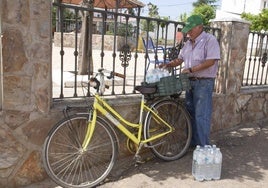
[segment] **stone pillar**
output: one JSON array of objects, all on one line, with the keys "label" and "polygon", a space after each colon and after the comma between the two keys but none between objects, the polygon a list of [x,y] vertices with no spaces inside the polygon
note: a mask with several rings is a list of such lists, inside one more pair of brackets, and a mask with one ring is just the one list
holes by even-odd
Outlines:
[{"label": "stone pillar", "polygon": [[249,30],[249,22],[243,20],[237,19],[227,18],[229,19],[216,19],[212,21],[211,25],[214,27],[221,28],[221,39],[220,43],[221,49],[221,60],[219,66],[218,85],[216,89],[218,93],[231,94],[239,93],[241,86],[242,81],[246,55],[247,49]]},{"label": "stone pillar", "polygon": [[244,68],[247,49],[247,45],[249,32],[249,23],[245,21],[241,20],[234,19],[228,18],[230,19],[213,20],[211,24],[212,27],[221,28],[221,38],[220,42],[221,52],[221,59],[219,65],[219,70],[217,79],[216,90],[221,95],[214,95],[213,102],[213,106],[212,129],[217,130],[226,128],[241,123],[241,119],[242,113],[240,109],[240,102],[236,100],[240,94],[241,85],[243,77]]},{"label": "stone pillar", "polygon": [[37,0],[0,0],[1,41],[2,45],[1,60],[2,67],[0,80],[2,84],[0,90],[2,97],[2,106],[0,116],[0,187],[18,187],[26,184],[30,182],[44,177],[40,160],[40,152],[38,151],[41,147],[35,146],[41,141],[40,137],[41,133],[40,129],[46,126],[43,120],[49,115],[52,98],[52,91],[51,60],[52,56],[51,29],[51,1]]},{"label": "stone pillar", "polygon": [[14,1],[3,0],[2,5],[2,27],[3,58],[3,110],[22,111],[29,112],[36,111],[46,113],[49,111],[50,107],[52,93],[51,84],[51,54],[52,50],[51,45],[51,27],[50,23],[51,15],[50,7],[51,2],[49,0],[48,2],[40,0],[34,1],[27,1],[12,0]]}]

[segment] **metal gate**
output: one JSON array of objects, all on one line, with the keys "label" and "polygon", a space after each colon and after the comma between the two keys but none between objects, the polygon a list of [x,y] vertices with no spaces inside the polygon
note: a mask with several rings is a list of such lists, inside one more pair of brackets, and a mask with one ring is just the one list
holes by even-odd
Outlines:
[{"label": "metal gate", "polygon": [[268,32],[250,32],[248,40],[247,56],[246,57],[244,72],[243,76],[242,86],[259,86],[268,85],[268,73],[267,56],[268,36]]}]

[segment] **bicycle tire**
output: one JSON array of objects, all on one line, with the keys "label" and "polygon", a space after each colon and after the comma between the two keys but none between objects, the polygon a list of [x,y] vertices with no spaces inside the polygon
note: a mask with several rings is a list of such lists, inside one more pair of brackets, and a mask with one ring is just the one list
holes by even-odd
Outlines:
[{"label": "bicycle tire", "polygon": [[[170,161],[178,159],[182,157],[186,152],[189,147],[191,141],[192,133],[192,129],[191,125],[190,116],[188,112],[181,102],[177,102],[171,99],[163,99],[165,100],[158,101],[151,106],[157,114],[174,128],[174,131],[160,138],[150,142],[148,144],[155,156],[161,159],[166,161]],[[144,126],[145,140],[166,130],[167,130],[167,127],[155,120],[152,113],[148,112],[145,119]]]},{"label": "bicycle tire", "polygon": [[55,125],[49,133],[45,140],[42,156],[45,169],[50,178],[59,185],[65,187],[81,188],[88,187],[94,187],[100,183],[108,176],[114,165],[118,154],[118,145],[116,134],[106,121],[97,116],[97,118],[95,130],[86,151],[83,151],[81,146],[83,142],[88,124],[88,114],[75,114],[64,119]]}]

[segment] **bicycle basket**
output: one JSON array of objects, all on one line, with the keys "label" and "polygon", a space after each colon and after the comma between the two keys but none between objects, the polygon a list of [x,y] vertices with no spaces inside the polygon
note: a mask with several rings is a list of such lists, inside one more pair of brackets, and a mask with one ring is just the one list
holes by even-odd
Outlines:
[{"label": "bicycle basket", "polygon": [[165,96],[173,95],[182,92],[180,91],[185,91],[190,89],[191,88],[189,79],[187,74],[180,74],[178,75],[174,75],[160,78],[160,81],[155,83],[150,84],[146,83],[143,83],[143,85],[148,86],[152,85],[156,85],[157,89],[157,90],[154,94],[150,94],[150,97],[154,97]]}]

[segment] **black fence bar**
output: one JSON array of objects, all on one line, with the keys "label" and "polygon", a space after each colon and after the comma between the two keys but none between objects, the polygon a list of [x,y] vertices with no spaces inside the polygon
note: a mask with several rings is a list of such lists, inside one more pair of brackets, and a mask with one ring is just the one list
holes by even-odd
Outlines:
[{"label": "black fence bar", "polygon": [[[56,45],[56,35],[54,34],[54,39],[53,52],[59,51],[61,57],[59,62],[53,60],[53,63],[60,63],[60,84],[53,87],[53,98],[74,98],[86,96],[90,96],[91,87],[87,87],[84,93],[80,83],[88,80],[90,76],[90,72],[96,72],[98,68],[103,68],[120,73],[125,75],[125,79],[119,78],[107,81],[109,88],[104,95],[122,95],[135,94],[135,86],[143,82],[147,72],[146,68],[149,61],[148,57],[151,56],[152,60],[156,61],[163,57],[165,62],[176,58],[182,46],[176,43],[176,34],[184,25],[184,23],[173,21],[169,21],[155,18],[145,17],[137,15],[132,15],[119,12],[115,12],[107,10],[88,8],[64,4],[53,3],[54,7],[61,12],[55,15],[64,15],[64,11],[74,12],[74,19],[66,19],[62,16],[53,18],[53,23],[57,24],[57,21],[60,21],[60,26],[57,30],[60,37],[60,45]],[[92,52],[86,54],[93,59],[93,70],[90,70],[88,64],[88,71],[86,75],[80,75],[80,69],[79,60],[81,53],[81,30],[83,26],[82,20],[80,14],[82,11],[92,15],[93,22],[89,25],[91,34],[89,32],[91,40],[87,43],[92,46]],[[142,37],[148,41],[151,37],[157,48],[162,47],[167,50],[162,53],[157,52],[153,53],[148,50],[141,40]],[[216,35],[220,41],[220,30],[216,28],[206,28],[206,30]],[[70,87],[66,87],[67,79],[66,74],[71,78],[69,82],[73,82]],[[74,46],[68,46],[68,44],[73,45],[70,41],[74,35]],[[73,55],[68,53],[69,49],[73,50]],[[154,64],[149,67],[154,68]],[[154,29],[151,28],[153,25]]]},{"label": "black fence bar", "polygon": [[268,81],[267,79],[268,77],[267,55],[268,37],[268,33],[266,32],[250,32],[249,35],[248,47],[247,52],[247,56],[245,62],[245,67],[243,77],[242,86],[262,86],[267,85]]}]

